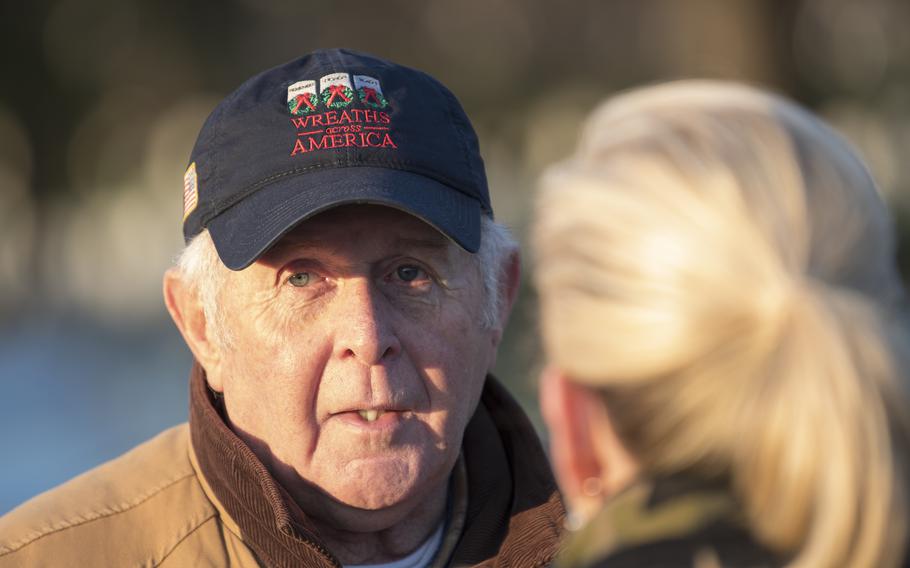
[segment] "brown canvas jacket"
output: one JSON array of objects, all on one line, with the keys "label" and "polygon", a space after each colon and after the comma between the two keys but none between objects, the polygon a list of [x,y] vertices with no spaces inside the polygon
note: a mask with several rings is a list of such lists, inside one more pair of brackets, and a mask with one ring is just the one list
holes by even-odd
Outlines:
[{"label": "brown canvas jacket", "polygon": [[[120,457],[27,502],[0,519],[0,568],[50,566],[156,566],[321,567],[340,566],[304,513],[293,505],[252,452],[225,424],[205,384],[204,372],[197,365],[192,372],[190,422],[170,429]],[[457,515],[462,531],[450,531],[443,549],[449,559],[437,559],[438,566],[532,567],[549,565],[557,551],[564,514],[550,469],[534,430],[520,408],[492,376],[487,381],[480,404],[464,435],[462,493],[467,497]]]}]

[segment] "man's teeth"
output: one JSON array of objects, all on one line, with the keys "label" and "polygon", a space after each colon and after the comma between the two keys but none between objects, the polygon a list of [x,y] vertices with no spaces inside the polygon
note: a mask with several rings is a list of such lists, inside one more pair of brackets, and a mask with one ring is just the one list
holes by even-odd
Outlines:
[{"label": "man's teeth", "polygon": [[380,410],[359,410],[358,413],[365,421],[370,422],[374,421],[384,414],[384,411]]}]

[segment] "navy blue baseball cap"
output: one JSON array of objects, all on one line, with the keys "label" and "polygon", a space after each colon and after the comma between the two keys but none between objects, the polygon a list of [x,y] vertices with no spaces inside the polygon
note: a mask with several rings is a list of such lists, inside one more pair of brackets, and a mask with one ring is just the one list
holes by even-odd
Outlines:
[{"label": "navy blue baseball cap", "polygon": [[320,50],[250,78],[215,108],[199,133],[184,180],[184,235],[186,242],[208,228],[220,258],[230,270],[245,269],[295,225],[320,212],[343,204],[378,204],[400,209],[423,220],[472,254],[479,249],[481,215],[493,216],[486,178],[475,132],[454,94],[428,74],[371,56],[342,49]]}]

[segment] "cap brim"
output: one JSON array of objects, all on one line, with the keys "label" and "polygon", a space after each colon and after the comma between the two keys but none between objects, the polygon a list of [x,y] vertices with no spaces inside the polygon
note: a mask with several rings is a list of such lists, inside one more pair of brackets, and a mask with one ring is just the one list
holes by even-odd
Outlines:
[{"label": "cap brim", "polygon": [[358,166],[326,169],[286,178],[264,187],[211,220],[207,225],[221,261],[231,270],[242,270],[251,264],[297,224],[325,210],[345,204],[374,204],[397,208],[421,219],[452,240],[466,251],[473,253],[479,249],[481,204],[477,200],[431,178],[410,172],[379,167]]}]

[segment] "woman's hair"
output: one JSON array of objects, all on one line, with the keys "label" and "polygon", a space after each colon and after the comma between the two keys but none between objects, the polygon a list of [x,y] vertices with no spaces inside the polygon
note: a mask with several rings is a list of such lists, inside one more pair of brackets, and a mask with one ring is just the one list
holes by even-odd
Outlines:
[{"label": "woman's hair", "polygon": [[814,116],[782,98],[747,87],[711,82],[683,82],[639,90],[614,98],[590,117],[575,156],[545,173],[537,208],[535,281],[541,296],[543,334],[550,360],[576,381],[601,391],[618,434],[648,476],[683,472],[726,477],[742,501],[756,537],[800,566],[893,566],[902,560],[908,513],[906,448],[910,431],[906,385],[910,351],[902,327],[902,286],[896,269],[893,232],[888,213],[864,164],[846,142]]}]

